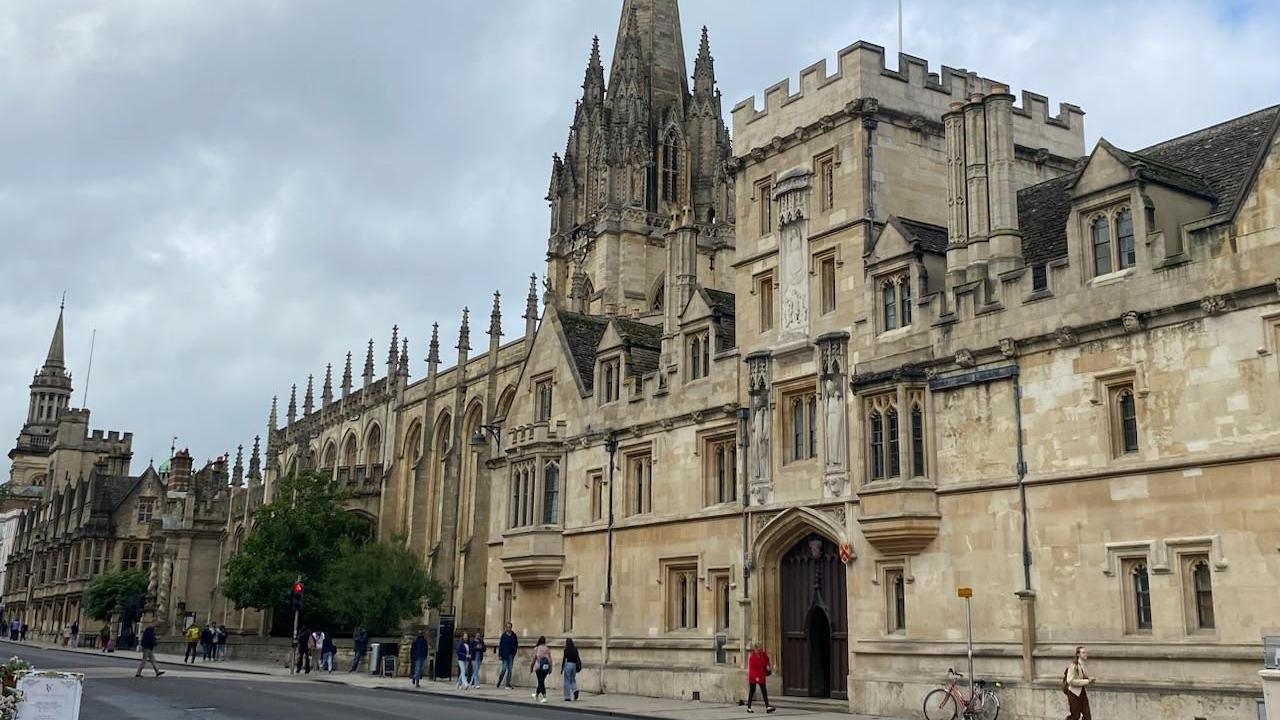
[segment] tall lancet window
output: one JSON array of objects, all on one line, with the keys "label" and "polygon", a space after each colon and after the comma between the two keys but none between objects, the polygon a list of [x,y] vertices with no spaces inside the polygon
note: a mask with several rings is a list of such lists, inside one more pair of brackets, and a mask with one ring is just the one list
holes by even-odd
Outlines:
[{"label": "tall lancet window", "polygon": [[662,179],[662,196],[664,200],[674,203],[679,203],[679,141],[676,133],[674,129],[667,131],[662,147],[661,165]]}]

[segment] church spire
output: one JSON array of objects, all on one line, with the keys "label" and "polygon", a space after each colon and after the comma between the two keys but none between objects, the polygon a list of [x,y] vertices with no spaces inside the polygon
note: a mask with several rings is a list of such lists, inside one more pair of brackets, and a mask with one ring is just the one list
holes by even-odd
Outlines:
[{"label": "church spire", "polygon": [[[44,365],[35,373],[30,388],[30,402],[26,426],[37,425],[47,426],[56,425],[58,416],[69,407],[72,391],[71,378],[65,367],[64,344],[64,321],[65,299],[59,308],[59,313]],[[21,435],[18,443],[23,442]]]},{"label": "church spire", "polygon": [[624,65],[626,40],[631,37],[638,41],[642,61],[647,67],[652,85],[653,107],[664,107],[670,100],[679,102],[678,109],[683,110],[683,100],[688,94],[687,73],[677,0],[624,0],[610,73],[609,89],[611,93]]},{"label": "church spire", "polygon": [[710,97],[715,91],[714,60],[710,52],[708,31],[705,25],[701,28],[701,36],[698,55],[695,60],[693,78],[694,76],[694,95],[700,98]]},{"label": "church spire", "polygon": [[64,320],[65,298],[59,309],[59,314],[44,366],[48,369],[65,369],[64,337]]}]

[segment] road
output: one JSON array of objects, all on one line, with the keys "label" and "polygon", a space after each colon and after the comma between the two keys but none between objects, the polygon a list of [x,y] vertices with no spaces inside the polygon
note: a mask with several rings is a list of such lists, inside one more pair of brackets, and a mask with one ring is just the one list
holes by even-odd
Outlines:
[{"label": "road", "polygon": [[0,651],[4,658],[17,655],[33,663],[38,669],[79,672],[85,674],[84,697],[80,716],[82,720],[275,720],[285,719],[328,720],[390,720],[430,718],[448,720],[509,720],[514,717],[538,720],[545,718],[592,718],[589,714],[565,712],[553,706],[522,706],[393,691],[358,688],[339,684],[272,676],[258,676],[200,667],[161,664],[165,676],[155,679],[149,669],[143,678],[133,677],[138,664],[137,653],[108,656],[40,649],[0,641]]}]

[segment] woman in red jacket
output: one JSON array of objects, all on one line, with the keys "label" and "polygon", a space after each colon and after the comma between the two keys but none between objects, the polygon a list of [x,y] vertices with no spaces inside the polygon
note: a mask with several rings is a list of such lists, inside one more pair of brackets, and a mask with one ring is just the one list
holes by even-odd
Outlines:
[{"label": "woman in red jacket", "polygon": [[747,712],[753,712],[752,705],[757,687],[759,688],[766,707],[766,713],[773,713],[774,709],[769,702],[766,686],[766,677],[772,673],[771,663],[769,657],[759,642],[754,642],[747,661],[747,677],[749,685],[749,692],[746,706]]}]

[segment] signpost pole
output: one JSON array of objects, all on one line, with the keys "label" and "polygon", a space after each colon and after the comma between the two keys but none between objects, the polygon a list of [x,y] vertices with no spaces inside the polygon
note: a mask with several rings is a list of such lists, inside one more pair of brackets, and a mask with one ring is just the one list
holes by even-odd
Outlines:
[{"label": "signpost pole", "polygon": [[958,588],[957,593],[959,597],[964,599],[966,611],[966,637],[968,668],[969,697],[973,698],[973,686],[974,682],[971,607],[972,589],[967,587]]}]

